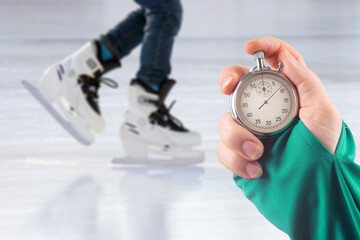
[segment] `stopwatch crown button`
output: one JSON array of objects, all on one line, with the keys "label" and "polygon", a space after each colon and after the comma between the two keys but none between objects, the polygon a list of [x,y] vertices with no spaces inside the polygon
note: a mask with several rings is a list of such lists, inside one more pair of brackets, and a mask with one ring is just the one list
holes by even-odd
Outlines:
[{"label": "stopwatch crown button", "polygon": [[254,56],[255,60],[256,59],[262,58],[263,60],[264,56],[264,52],[262,51],[258,51],[256,52],[255,52],[253,56]]}]

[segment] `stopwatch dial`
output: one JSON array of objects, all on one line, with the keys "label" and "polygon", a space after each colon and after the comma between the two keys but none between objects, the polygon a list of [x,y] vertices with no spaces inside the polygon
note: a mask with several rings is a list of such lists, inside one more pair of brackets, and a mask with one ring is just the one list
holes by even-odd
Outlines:
[{"label": "stopwatch dial", "polygon": [[261,96],[262,97],[267,97],[271,95],[272,93],[272,89],[271,85],[267,80],[266,82],[263,78],[261,82],[257,84],[257,94]]},{"label": "stopwatch dial", "polygon": [[256,132],[265,133],[270,133],[275,132],[283,128],[291,121],[295,114],[294,113],[297,109],[297,105],[296,94],[291,84],[285,78],[278,74],[270,73],[256,73],[244,82],[239,90],[238,99],[238,108],[241,121],[248,127]]}]

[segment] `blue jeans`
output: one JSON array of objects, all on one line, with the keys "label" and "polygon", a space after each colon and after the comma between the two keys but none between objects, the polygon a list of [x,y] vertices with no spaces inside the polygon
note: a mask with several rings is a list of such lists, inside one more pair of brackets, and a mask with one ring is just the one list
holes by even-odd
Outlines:
[{"label": "blue jeans", "polygon": [[171,66],[170,61],[174,39],[180,28],[182,17],[182,8],[180,0],[134,0],[139,4],[141,8],[130,13],[125,19],[104,35],[101,36],[100,40],[110,51],[114,55],[120,60],[131,52],[137,46],[142,43],[140,62],[140,68],[136,76],[143,81],[151,85],[155,85],[159,86],[161,82],[167,79],[171,71]]}]

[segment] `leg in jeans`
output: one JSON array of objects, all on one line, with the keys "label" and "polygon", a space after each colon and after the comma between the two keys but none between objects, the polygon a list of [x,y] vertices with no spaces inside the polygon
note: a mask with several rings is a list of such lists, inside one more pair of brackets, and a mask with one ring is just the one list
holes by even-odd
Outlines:
[{"label": "leg in jeans", "polygon": [[179,0],[134,0],[145,9],[146,25],[144,29],[143,45],[142,45],[140,61],[140,69],[137,74],[137,77],[146,83],[156,91],[162,82],[167,79],[170,73],[171,69],[170,61],[174,39],[180,28],[182,17],[182,8]]},{"label": "leg in jeans", "polygon": [[141,8],[132,12],[122,21],[112,29],[100,38],[100,43],[104,45],[110,52],[120,60],[127,55],[137,46],[142,42],[144,34],[144,28],[146,24],[145,11],[143,8]]}]

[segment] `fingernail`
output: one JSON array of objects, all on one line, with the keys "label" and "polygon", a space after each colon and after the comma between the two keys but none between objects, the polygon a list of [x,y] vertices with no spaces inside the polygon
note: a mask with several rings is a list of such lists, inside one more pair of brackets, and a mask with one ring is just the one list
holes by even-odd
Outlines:
[{"label": "fingernail", "polygon": [[221,81],[222,88],[225,88],[229,85],[233,78],[233,75],[231,74],[224,74],[226,75],[222,76]]},{"label": "fingernail", "polygon": [[245,169],[248,175],[252,178],[259,178],[263,173],[262,169],[254,163],[250,163],[246,165]]},{"label": "fingernail", "polygon": [[298,62],[295,57],[293,57],[287,49],[285,49],[285,53],[289,56],[290,59],[297,64],[298,64]]},{"label": "fingernail", "polygon": [[262,148],[253,142],[251,141],[246,141],[242,146],[242,151],[249,157],[254,160],[260,158],[263,152]]}]

